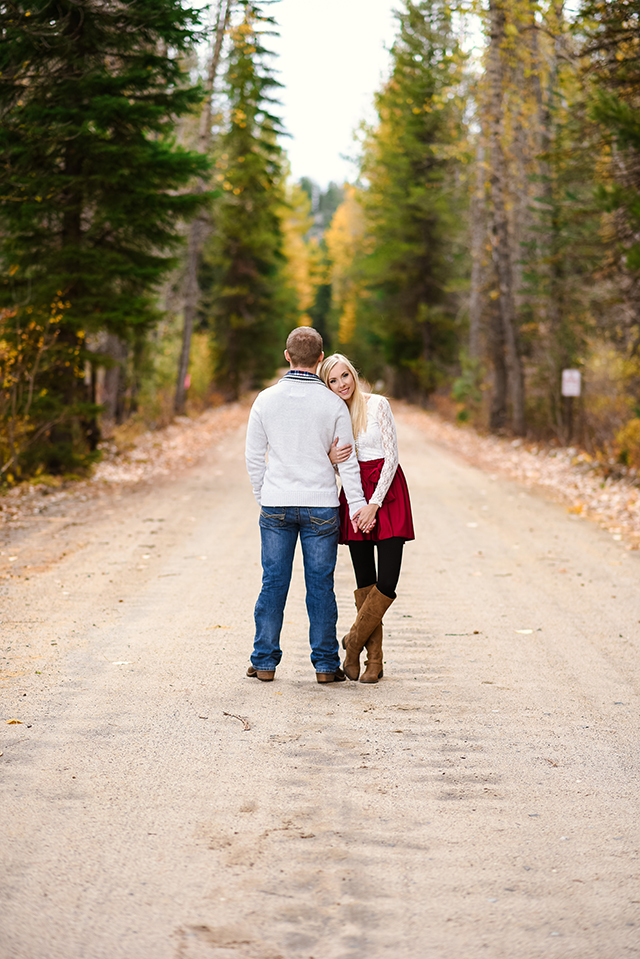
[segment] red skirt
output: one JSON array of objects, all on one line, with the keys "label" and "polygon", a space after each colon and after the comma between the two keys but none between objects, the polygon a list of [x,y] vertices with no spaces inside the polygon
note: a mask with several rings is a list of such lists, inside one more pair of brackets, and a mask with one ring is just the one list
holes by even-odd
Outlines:
[{"label": "red skirt", "polygon": [[[375,525],[371,533],[354,532],[349,516],[349,512],[344,490],[340,495],[340,544],[357,541],[377,541],[394,537],[399,537],[405,540],[415,539],[409,493],[403,470],[398,464],[393,480],[382,504],[377,513]],[[364,495],[368,502],[375,491],[384,463],[384,459],[359,462]]]}]

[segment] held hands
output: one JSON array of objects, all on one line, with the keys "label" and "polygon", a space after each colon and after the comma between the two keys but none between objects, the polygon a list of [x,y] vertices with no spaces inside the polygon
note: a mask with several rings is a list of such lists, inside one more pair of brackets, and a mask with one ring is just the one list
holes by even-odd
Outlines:
[{"label": "held hands", "polygon": [[379,505],[370,502],[368,505],[360,509],[351,519],[354,532],[360,531],[364,533],[371,532],[376,522]]},{"label": "held hands", "polygon": [[328,455],[331,462],[334,466],[344,462],[349,459],[353,448],[351,444],[346,444],[342,446],[338,446],[339,439],[337,437],[332,444]]},{"label": "held hands", "polygon": [[[354,532],[360,531],[369,534],[375,525],[377,517],[378,505],[374,503],[368,504],[350,517],[351,522]],[[339,439],[337,437],[332,444],[328,454],[331,463],[335,466],[348,460],[351,455],[353,448],[351,444],[346,444],[342,446],[338,446]]]}]

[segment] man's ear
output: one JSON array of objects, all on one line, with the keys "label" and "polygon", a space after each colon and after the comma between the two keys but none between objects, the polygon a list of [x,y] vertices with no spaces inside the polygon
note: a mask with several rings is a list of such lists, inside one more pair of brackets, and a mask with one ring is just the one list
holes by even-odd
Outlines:
[{"label": "man's ear", "polygon": [[322,363],[324,359],[325,355],[324,350],[320,355],[318,361],[317,360],[318,365]]},{"label": "man's ear", "polygon": [[291,363],[291,359],[289,353],[287,349],[285,349],[284,352],[284,356],[287,362]]}]

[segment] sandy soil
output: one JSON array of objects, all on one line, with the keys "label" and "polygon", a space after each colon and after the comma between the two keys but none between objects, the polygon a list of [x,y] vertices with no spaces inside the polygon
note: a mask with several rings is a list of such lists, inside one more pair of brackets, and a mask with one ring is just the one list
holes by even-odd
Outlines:
[{"label": "sandy soil", "polygon": [[[242,462],[243,426],[215,436],[207,454],[187,471],[126,490],[102,491],[85,502],[57,500],[26,529],[12,531],[2,550],[14,574],[0,583],[2,602],[0,956],[4,959],[620,959],[640,956],[640,886],[638,793],[639,615],[637,603],[640,556],[597,526],[506,479],[471,466],[428,438],[407,413],[399,412],[401,459],[412,491],[418,539],[408,547],[399,596],[386,617],[385,678],[378,686],[318,686],[309,661],[301,570],[297,568],[285,619],[283,662],[272,685],[243,678],[252,642],[252,610],[260,580],[257,513]],[[341,551],[336,577],[342,628],[351,624],[353,583],[347,555]]]}]

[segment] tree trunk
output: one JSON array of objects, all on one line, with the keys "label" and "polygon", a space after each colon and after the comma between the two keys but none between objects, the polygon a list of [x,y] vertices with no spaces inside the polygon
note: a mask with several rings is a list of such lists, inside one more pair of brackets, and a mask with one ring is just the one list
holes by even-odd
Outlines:
[{"label": "tree trunk", "polygon": [[499,295],[497,301],[503,331],[506,363],[510,389],[512,430],[517,434],[524,434],[524,378],[517,343],[515,299],[510,230],[507,213],[507,168],[502,145],[502,110],[503,84],[502,47],[505,36],[505,17],[503,5],[499,0],[490,0],[491,35],[488,68],[488,75],[490,90],[490,115],[489,131],[491,172],[490,181],[493,212],[493,256],[498,282]]},{"label": "tree trunk", "polygon": [[505,429],[508,413],[507,390],[508,385],[507,376],[507,368],[505,360],[504,333],[502,319],[497,301],[491,301],[488,335],[488,344],[493,368],[494,378],[489,421],[490,429],[495,432]]},{"label": "tree trunk", "polygon": [[126,378],[126,366],[128,354],[127,345],[114,334],[110,333],[107,337],[104,352],[113,359],[113,364],[105,369],[103,392],[103,402],[105,419],[113,423],[121,423],[124,417],[125,405],[124,401],[127,387]]},{"label": "tree trunk", "polygon": [[469,306],[469,356],[471,360],[481,360],[481,325],[483,304],[482,300],[484,247],[486,234],[486,223],[483,214],[485,207],[485,195],[484,147],[480,136],[476,156],[476,184],[472,195],[470,207],[471,227],[471,254],[472,258],[471,279]]},{"label": "tree trunk", "polygon": [[[190,356],[191,342],[200,293],[198,282],[198,260],[208,232],[208,222],[206,214],[199,214],[191,223],[189,231],[187,259],[183,292],[184,302],[182,345],[178,368],[174,407],[175,414],[183,415],[185,411],[187,378]],[[207,78],[206,93],[201,116],[198,143],[198,152],[207,153],[211,146],[212,137],[211,130],[213,93],[218,70],[224,37],[228,27],[233,0],[219,0],[215,34]],[[201,180],[198,185],[198,190],[203,193],[207,184]]]},{"label": "tree trunk", "polygon": [[186,270],[183,291],[183,322],[182,345],[178,368],[178,372],[174,405],[174,410],[177,415],[183,415],[185,411],[188,369],[190,358],[191,343],[199,297],[199,289],[197,273],[200,244],[200,216],[191,223],[189,234]]},{"label": "tree trunk", "polygon": [[[563,443],[568,442],[566,433],[571,432],[567,419],[568,406],[561,395],[561,370],[574,361],[563,341],[562,327],[564,319],[564,299],[565,289],[561,229],[558,220],[558,203],[554,181],[555,170],[550,155],[554,147],[557,133],[554,117],[555,88],[561,48],[562,26],[564,19],[564,3],[554,3],[554,19],[551,24],[555,31],[553,54],[549,60],[547,95],[545,100],[540,79],[541,69],[534,70],[535,88],[538,110],[541,194],[542,199],[541,216],[547,220],[537,258],[540,270],[544,272],[548,291],[545,301],[544,310],[548,328],[546,359],[549,381],[549,397],[551,417],[557,435]],[[534,53],[539,59],[537,44]]]}]

